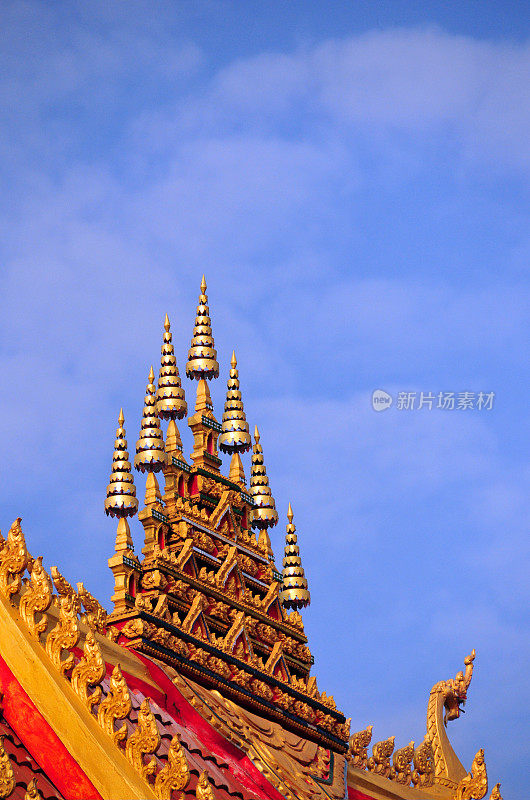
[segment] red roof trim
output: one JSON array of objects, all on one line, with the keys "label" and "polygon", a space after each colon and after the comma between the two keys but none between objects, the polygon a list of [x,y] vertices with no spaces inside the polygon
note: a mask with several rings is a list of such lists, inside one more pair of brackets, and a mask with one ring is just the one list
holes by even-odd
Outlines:
[{"label": "red roof trim", "polygon": [[374,800],[374,798],[363,793],[357,790],[352,787],[348,787],[348,800]]},{"label": "red roof trim", "polygon": [[67,800],[102,800],[101,796],[78,764],[68,751],[55,732],[35,706],[4,660],[0,656],[0,690],[3,694],[2,705],[3,716],[46,775],[55,785]]}]

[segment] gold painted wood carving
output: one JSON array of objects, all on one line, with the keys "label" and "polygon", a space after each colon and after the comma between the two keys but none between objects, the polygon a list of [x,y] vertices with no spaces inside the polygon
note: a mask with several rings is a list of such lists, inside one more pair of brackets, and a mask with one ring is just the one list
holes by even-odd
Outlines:
[{"label": "gold painted wood carving", "polygon": [[63,649],[69,650],[77,645],[79,638],[78,618],[79,604],[79,598],[73,589],[56,568],[52,566],[51,571],[54,584],[59,594],[59,622],[49,633],[46,640],[46,651],[53,663],[64,675],[74,667],[75,660],[74,656],[70,651],[63,661],[61,657]]},{"label": "gold painted wood carving", "polygon": [[[46,612],[51,605],[52,597],[52,587],[50,578],[42,565],[42,557],[33,560],[30,579],[20,600],[19,607],[20,614],[32,635],[38,637],[46,630],[47,624],[47,617]],[[42,614],[41,619],[36,623],[35,615],[38,613]]]},{"label": "gold painted wood carving", "polygon": [[412,761],[414,753],[414,741],[411,741],[409,744],[395,751],[393,757],[393,767],[391,771],[390,778],[398,783],[407,786],[410,784],[412,776],[412,770],[410,765]]},{"label": "gold painted wood carving", "polygon": [[37,784],[37,779],[33,777],[27,785],[26,792],[24,796],[24,800],[42,800],[43,796],[39,790]]},{"label": "gold painted wood carving", "polygon": [[154,754],[160,743],[160,737],[155,718],[150,708],[149,702],[146,698],[142,703],[138,713],[138,724],[137,728],[127,741],[125,752],[126,756],[137,772],[145,779],[156,771],[156,759],[152,758],[147,764],[144,764],[144,755]]},{"label": "gold painted wood carving", "polygon": [[[72,671],[71,680],[72,687],[76,693],[87,706],[89,710],[101,700],[102,690],[99,685],[105,676],[106,670],[105,665],[100,648],[95,638],[93,630],[89,629],[87,633],[83,650],[83,656]],[[94,691],[90,695],[88,692],[90,686],[95,686]]]},{"label": "gold painted wood carving", "polygon": [[434,765],[433,752],[429,736],[430,735],[426,734],[422,743],[415,749],[413,759],[414,770],[412,774],[412,782],[415,787],[429,787],[434,785]]},{"label": "gold painted wood carving", "polygon": [[85,588],[82,582],[77,584],[78,595],[86,613],[86,621],[89,626],[96,629],[100,633],[104,633],[106,628],[107,613],[96,598]]},{"label": "gold painted wood carving", "polygon": [[482,800],[485,796],[488,788],[488,784],[486,768],[484,757],[484,750],[480,749],[477,753],[472,763],[471,772],[465,775],[459,782],[454,795],[454,800]]},{"label": "gold painted wood carving", "polygon": [[196,796],[197,800],[215,800],[215,796],[206,771],[204,771],[199,775],[198,783],[196,789]]},{"label": "gold painted wood carving", "polygon": [[368,770],[389,779],[391,770],[390,761],[390,757],[393,751],[395,738],[393,735],[387,739],[374,744],[372,751],[373,755],[368,759],[367,766]]},{"label": "gold painted wood carving", "polygon": [[10,759],[4,747],[3,743],[5,738],[2,734],[0,737],[0,798],[7,798],[15,788],[15,781],[13,769]]},{"label": "gold painted wood carving", "polygon": [[127,734],[127,727],[125,723],[115,731],[114,723],[118,720],[125,719],[131,711],[131,698],[127,684],[122,674],[119,663],[114,668],[110,680],[110,685],[108,693],[99,706],[97,716],[98,722],[108,735],[111,736],[116,744],[120,741],[124,741]]},{"label": "gold painted wood carving", "polygon": [[9,599],[21,590],[22,575],[28,562],[29,556],[26,546],[24,535],[20,525],[22,518],[18,517],[11,526],[6,540],[2,539],[1,543],[2,547],[0,551],[0,592]]},{"label": "gold painted wood carving", "polygon": [[[455,787],[451,781],[457,782],[461,776],[463,769],[458,761],[450,744],[445,730],[447,722],[456,719],[460,716],[460,706],[466,702],[468,689],[472,678],[475,655],[475,649],[464,660],[465,668],[465,675],[461,670],[456,674],[455,678],[439,682],[431,689],[427,711],[427,730],[433,751],[434,769],[436,782]],[[454,774],[454,767],[455,759],[461,772]]]},{"label": "gold painted wood carving", "polygon": [[163,768],[156,777],[154,787],[158,800],[170,800],[172,792],[176,791],[180,792],[185,789],[189,782],[190,778],[190,773],[185,754],[177,734],[172,739],[169,747],[167,764]]},{"label": "gold painted wood carving", "polygon": [[491,792],[489,800],[503,800],[503,799],[500,793],[500,783],[496,783]]}]

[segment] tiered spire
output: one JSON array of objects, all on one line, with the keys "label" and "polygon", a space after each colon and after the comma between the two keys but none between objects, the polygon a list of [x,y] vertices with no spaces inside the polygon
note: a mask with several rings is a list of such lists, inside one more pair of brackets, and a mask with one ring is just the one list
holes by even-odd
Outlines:
[{"label": "tiered spire", "polygon": [[264,465],[263,450],[261,445],[259,432],[256,425],[254,434],[255,442],[253,449],[250,484],[250,492],[255,504],[252,520],[252,527],[262,529],[276,525],[278,521],[278,516],[266,473],[266,469]]},{"label": "tiered spire", "polygon": [[284,608],[300,609],[310,604],[310,594],[308,590],[308,585],[302,565],[297,541],[296,530],[293,520],[293,511],[289,502],[287,515],[288,519],[286,538],[285,553],[283,561],[282,584],[279,596],[280,601]]},{"label": "tiered spire", "polygon": [[118,420],[112,470],[107,488],[107,496],[105,502],[105,511],[107,515],[119,517],[133,516],[138,508],[138,501],[136,497],[136,493],[127,446],[123,409],[121,409]]},{"label": "tiered spire", "polygon": [[162,468],[165,462],[165,454],[164,443],[156,408],[154,377],[153,367],[151,366],[149,374],[140,433],[136,446],[136,455],[134,461],[135,468],[143,472],[148,471],[157,472]]},{"label": "tiered spire", "polygon": [[186,367],[186,374],[188,378],[205,379],[217,378],[219,374],[219,366],[213,338],[206,291],[207,285],[203,274],[200,290],[199,301],[197,308],[194,330],[188,355],[188,361]]},{"label": "tiered spire", "polygon": [[251,445],[251,440],[248,423],[245,416],[239,382],[239,378],[235,353],[233,352],[231,360],[231,366],[222,421],[222,431],[219,441],[219,449],[226,453],[239,453],[247,451]]},{"label": "tiered spire", "polygon": [[165,332],[161,352],[161,360],[156,397],[158,416],[164,419],[182,419],[187,413],[187,405],[184,392],[176,362],[170,329],[170,321],[166,313],[164,325]]}]

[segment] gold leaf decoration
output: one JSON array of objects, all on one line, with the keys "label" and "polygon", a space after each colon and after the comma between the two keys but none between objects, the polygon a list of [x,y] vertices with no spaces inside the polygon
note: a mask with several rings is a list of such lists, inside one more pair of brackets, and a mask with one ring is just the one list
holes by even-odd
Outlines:
[{"label": "gold leaf decoration", "polygon": [[125,723],[117,730],[114,729],[114,722],[127,717],[131,710],[131,700],[129,690],[121,671],[120,665],[118,663],[114,668],[110,680],[110,685],[109,692],[99,706],[97,718],[100,725],[110,737],[111,736],[116,744],[126,738],[127,728]]},{"label": "gold leaf decoration", "polygon": [[462,778],[458,784],[454,796],[454,800],[482,800],[486,794],[488,786],[486,767],[484,756],[484,750],[480,749],[475,756],[472,764],[471,771]]},{"label": "gold leaf decoration", "polygon": [[[83,701],[87,706],[89,710],[100,701],[102,693],[101,687],[98,684],[104,679],[106,671],[105,665],[100,648],[91,629],[87,633],[83,650],[83,656],[72,672],[71,681],[72,687],[76,693]],[[90,686],[95,686],[95,691],[88,695],[88,690]]]},{"label": "gold leaf decoration", "polygon": [[349,747],[347,757],[353,767],[363,770],[367,769],[367,763],[368,759],[367,750],[372,738],[372,733],[373,725],[369,725],[366,729],[352,734],[349,740]]},{"label": "gold leaf decoration", "polygon": [[413,758],[414,768],[412,775],[412,782],[415,787],[429,787],[434,785],[434,762],[433,751],[429,734],[426,734],[422,743],[415,749]]},{"label": "gold leaf decoration", "polygon": [[85,588],[81,581],[77,586],[79,598],[86,612],[86,620],[89,626],[94,628],[100,633],[104,633],[106,627],[107,613],[96,598]]},{"label": "gold leaf decoration", "polygon": [[215,800],[215,796],[211,785],[209,781],[208,775],[206,770],[201,773],[199,777],[198,782],[196,789],[196,796],[197,800]]},{"label": "gold leaf decoration", "polygon": [[26,792],[24,796],[24,800],[42,800],[43,796],[39,790],[37,784],[37,779],[33,777],[27,785]]},{"label": "gold leaf decoration", "polygon": [[21,577],[26,567],[29,557],[26,547],[25,539],[20,524],[22,518],[18,517],[9,530],[7,538],[3,543],[3,546],[0,552],[0,592],[9,599],[21,589]]},{"label": "gold leaf decoration", "polygon": [[73,654],[69,652],[65,659],[61,659],[62,649],[69,650],[77,645],[79,638],[78,620],[79,604],[79,598],[71,586],[63,577],[56,567],[52,567],[51,571],[54,584],[59,594],[59,622],[49,633],[46,640],[46,651],[55,666],[64,674],[74,667],[75,661]]},{"label": "gold leaf decoration", "polygon": [[[52,598],[52,587],[50,579],[42,564],[42,558],[41,556],[33,561],[30,580],[25,591],[21,597],[19,607],[20,614],[27,626],[31,634],[37,637],[46,630],[47,624],[47,616],[45,613],[51,604]],[[37,624],[35,617],[36,613],[41,613],[42,617]]]},{"label": "gold leaf decoration", "polygon": [[3,744],[5,736],[3,734],[0,738],[0,798],[7,798],[15,788],[15,781],[13,769],[10,759],[5,749]]},{"label": "gold leaf decoration", "polygon": [[126,756],[135,769],[143,778],[147,779],[148,775],[153,774],[156,768],[156,761],[153,757],[148,764],[144,764],[143,757],[156,751],[160,743],[160,737],[155,718],[150,708],[149,702],[146,698],[142,703],[138,713],[138,724],[137,728],[127,741],[125,752]]},{"label": "gold leaf decoration", "polygon": [[190,778],[190,773],[184,751],[177,734],[172,739],[169,747],[168,756],[168,761],[165,767],[160,771],[155,780],[155,790],[158,800],[170,800],[172,791],[181,791],[186,788]]}]

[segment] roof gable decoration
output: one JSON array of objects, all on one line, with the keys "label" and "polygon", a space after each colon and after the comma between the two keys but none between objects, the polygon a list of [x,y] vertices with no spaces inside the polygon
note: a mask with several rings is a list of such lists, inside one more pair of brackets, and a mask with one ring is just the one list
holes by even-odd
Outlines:
[{"label": "roof gable decoration", "polygon": [[[9,619],[23,635],[41,645],[41,659],[49,658],[49,668],[57,670],[64,680],[64,691],[68,687],[82,702],[85,712],[75,707],[78,714],[88,714],[113,743],[115,749],[107,754],[117,762],[111,776],[126,773],[124,758],[143,781],[143,788],[133,791],[130,787],[127,795],[139,799],[152,797],[161,800],[170,800],[173,791],[182,791],[189,784],[190,770],[177,734],[172,738],[167,755],[161,754],[145,763],[145,757],[155,754],[160,744],[160,733],[147,697],[142,703],[136,727],[127,739],[127,725],[114,726],[127,717],[131,709],[130,693],[118,663],[114,666],[106,693],[101,686],[106,674],[106,667],[95,629],[89,625],[86,632],[81,659],[72,652],[80,638],[81,599],[56,568],[52,566],[52,580],[42,566],[42,557],[35,559],[28,553],[19,517],[11,527],[6,540],[2,539],[0,551],[0,602],[19,611]],[[14,770],[0,738],[0,798],[8,798],[15,789]],[[203,772],[200,779],[202,796],[212,798],[207,775]],[[28,785],[26,797],[31,800],[40,796],[37,787]],[[92,609],[91,595],[84,590],[86,604]],[[27,568],[30,576],[22,589],[22,577]],[[49,609],[60,620],[54,627]],[[54,599],[51,593],[52,582],[59,596]]]}]

